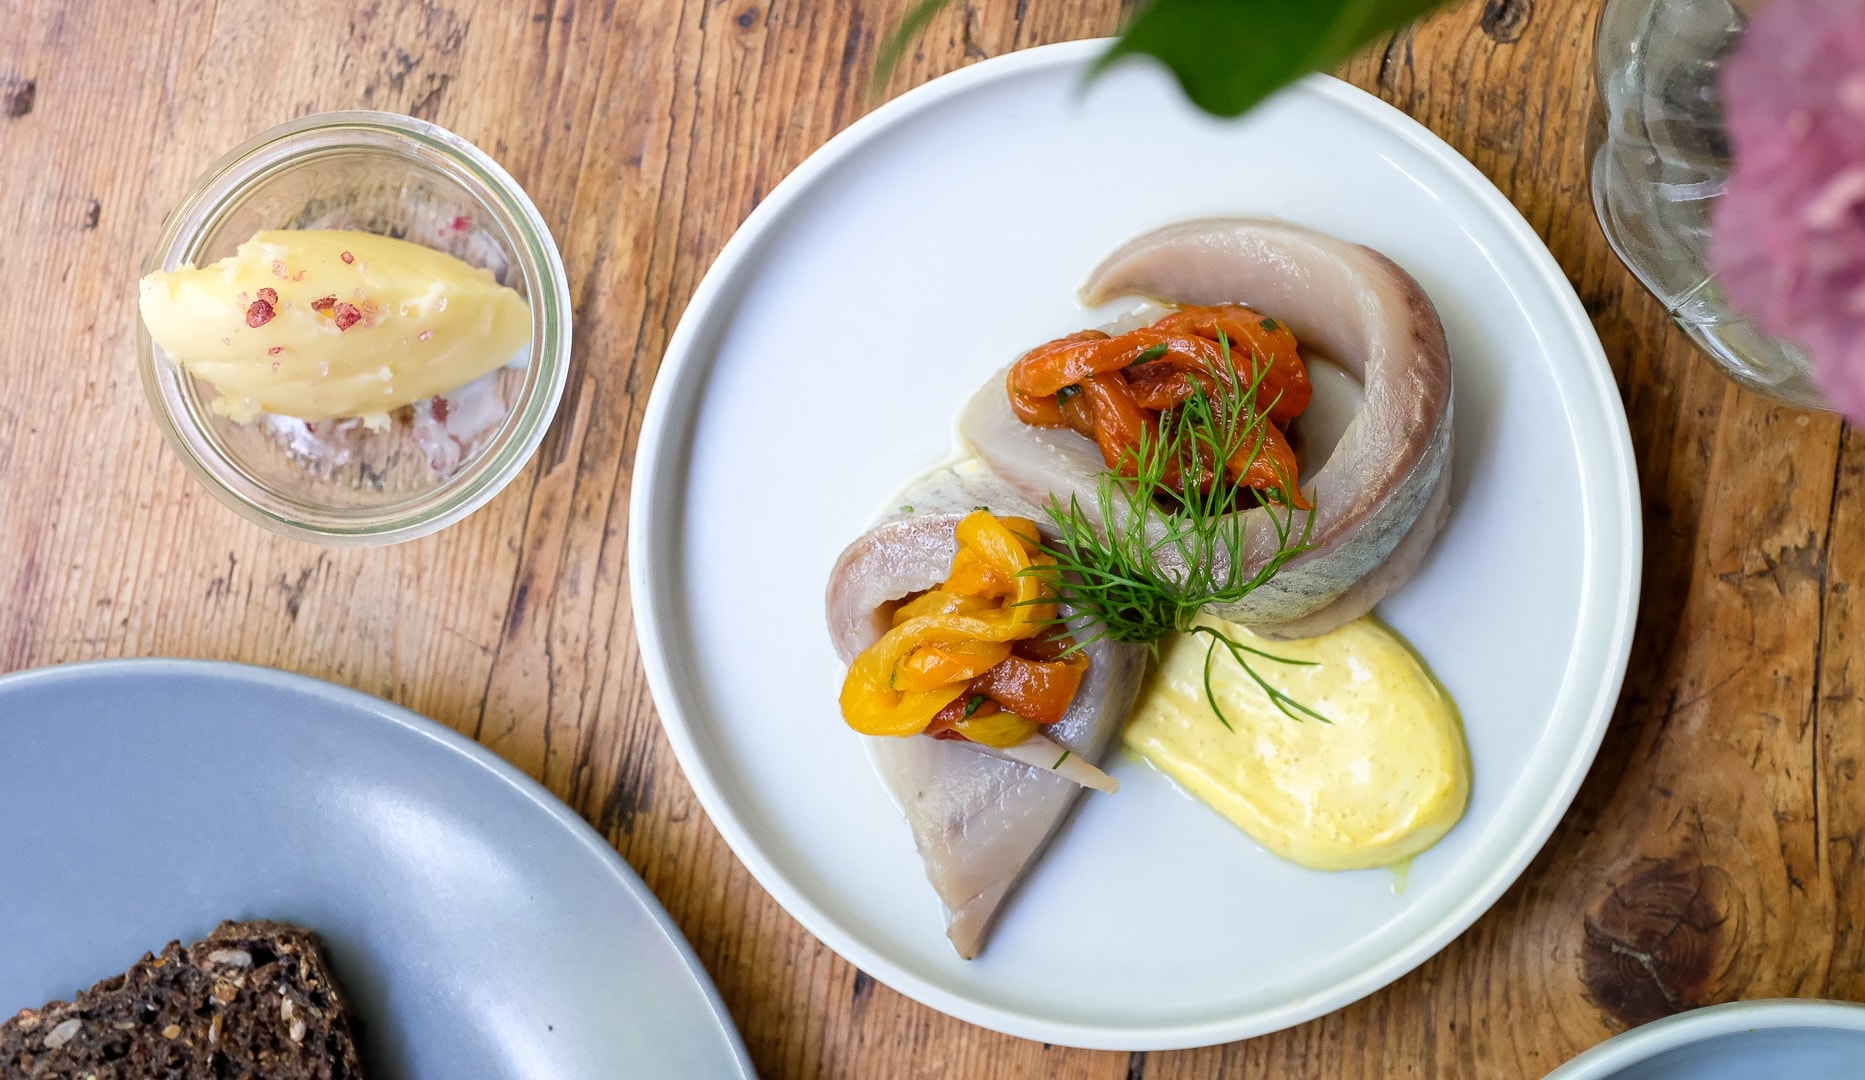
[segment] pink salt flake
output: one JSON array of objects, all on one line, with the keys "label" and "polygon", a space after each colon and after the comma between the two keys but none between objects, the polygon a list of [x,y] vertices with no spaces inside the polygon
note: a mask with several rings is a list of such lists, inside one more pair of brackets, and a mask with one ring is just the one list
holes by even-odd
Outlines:
[{"label": "pink salt flake", "polygon": [[356,306],[346,303],[337,303],[333,310],[334,319],[337,327],[340,331],[346,331],[363,319],[363,314]]},{"label": "pink salt flake", "polygon": [[275,317],[275,311],[271,303],[263,299],[254,301],[246,310],[246,323],[251,328],[258,328],[270,322]]},{"label": "pink salt flake", "polygon": [[504,420],[509,410],[499,378],[499,373],[495,371],[447,394],[417,402],[412,406],[414,419],[411,435],[436,473],[444,475],[451,473],[482,446],[485,440]]},{"label": "pink salt flake", "polygon": [[284,280],[290,277],[286,264],[281,260],[275,260],[272,265],[271,271],[274,276]]}]

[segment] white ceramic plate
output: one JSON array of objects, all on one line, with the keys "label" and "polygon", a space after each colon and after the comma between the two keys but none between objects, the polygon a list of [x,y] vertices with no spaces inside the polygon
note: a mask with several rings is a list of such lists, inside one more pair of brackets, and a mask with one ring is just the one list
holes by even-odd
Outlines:
[{"label": "white ceramic plate", "polygon": [[1571,1060],[1548,1075],[1546,1080],[1852,1080],[1865,1075],[1865,1006],[1837,1001],[1781,999],[1716,1005],[1685,1012],[1626,1031]]},{"label": "white ceramic plate", "polygon": [[[1258,1035],[1326,1013],[1383,986],[1423,961],[1473,922],[1518,875],[1558,822],[1592,759],[1620,686],[1633,626],[1641,529],[1626,421],[1600,345],[1561,270],[1514,209],[1470,165],[1422,127],[1361,91],[1321,76],[1298,84],[1240,123],[1218,123],[1192,111],[1164,74],[1128,67],[1082,91],[1082,72],[1102,45],[1079,41],[984,61],[903,96],[841,133],[778,186],[729,243],[698,289],[667,350],[642,432],[632,505],[631,584],[647,671],[671,742],[711,817],[758,880],[811,932],[877,978],[932,1007],[1001,1031],[1067,1045],[1123,1049],[1187,1047]],[[1467,819],[1414,865],[1402,892],[1389,872],[1317,873],[1282,862],[1140,764],[1111,761],[1122,792],[1088,799],[1013,901],[980,960],[956,958],[906,828],[835,706],[842,672],[824,630],[822,592],[833,561],[909,478],[953,453],[952,420],[969,393],[1025,347],[1111,317],[1078,307],[1073,289],[1100,256],[1137,231],[1210,214],[1273,215],[1380,248],[1420,279],[1442,312],[1455,362],[1454,516],[1419,576],[1380,612],[1426,655],[1464,710],[1476,780]]]}]

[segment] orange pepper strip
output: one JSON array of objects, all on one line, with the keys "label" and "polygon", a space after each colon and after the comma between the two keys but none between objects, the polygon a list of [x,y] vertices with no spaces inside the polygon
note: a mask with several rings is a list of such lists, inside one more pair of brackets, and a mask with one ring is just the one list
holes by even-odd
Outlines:
[{"label": "orange pepper strip", "polygon": [[1017,381],[1017,371],[1014,365],[1006,377],[1006,388],[1014,414],[1024,423],[1034,426],[1051,428],[1068,426],[1059,401],[1056,395],[1031,395],[1020,392]]},{"label": "orange pepper strip", "polygon": [[1025,354],[1012,368],[1007,378],[1007,387],[1013,410],[1022,421],[1033,426],[1060,427],[1067,425],[1053,391],[1032,394],[1022,390],[1017,373],[1026,367],[1040,362],[1043,357],[1081,343],[1107,340],[1108,334],[1098,330],[1087,330],[1071,334],[1036,347]]},{"label": "orange pepper strip", "polygon": [[1312,387],[1294,335],[1284,326],[1240,304],[1186,307],[1155,322],[1154,329],[1187,332],[1216,341],[1221,333],[1228,342],[1240,375],[1248,367],[1241,358],[1260,357],[1271,365],[1263,380],[1261,398],[1275,402],[1269,409],[1271,421],[1280,426],[1306,410],[1312,395]]},{"label": "orange pepper strip", "polygon": [[1083,385],[1083,394],[1092,410],[1095,423],[1095,438],[1108,467],[1119,471],[1120,475],[1133,477],[1137,472],[1136,452],[1144,432],[1152,434],[1157,423],[1139,407],[1125,379],[1119,371],[1107,371],[1094,376]]},{"label": "orange pepper strip", "polygon": [[1167,362],[1151,362],[1130,367],[1123,373],[1134,395],[1136,403],[1143,409],[1162,411],[1175,407],[1193,394],[1194,386],[1203,383],[1208,394],[1215,388],[1215,381],[1201,372],[1186,370]]},{"label": "orange pepper strip", "polygon": [[1312,510],[1312,505],[1294,481],[1298,478],[1297,464],[1292,448],[1280,430],[1272,424],[1266,423],[1261,426],[1262,441],[1259,453],[1253,454],[1255,440],[1239,448],[1227,463],[1227,468],[1236,484],[1260,490],[1276,489],[1284,491],[1285,497],[1296,510]]},{"label": "orange pepper strip", "polygon": [[[1097,373],[1125,369],[1151,352],[1163,349],[1154,360],[1224,379],[1234,369],[1241,380],[1257,380],[1259,363],[1268,365],[1260,374],[1259,400],[1268,401],[1271,421],[1283,426],[1307,408],[1313,390],[1293,336],[1278,323],[1271,331],[1254,312],[1235,306],[1190,309],[1167,316],[1151,327],[1137,329],[1113,338],[1048,343],[1026,354],[1012,368],[1006,383],[1013,409],[1027,424],[1050,427],[1065,426],[1065,416],[1050,400],[1066,386],[1080,385]],[[1228,364],[1220,334],[1229,347]]]},{"label": "orange pepper strip", "polygon": [[1093,410],[1084,395],[1077,393],[1061,403],[1060,412],[1065,426],[1091,439],[1094,438],[1095,424]]},{"label": "orange pepper strip", "polygon": [[1123,366],[1117,351],[1104,349],[1106,342],[1121,339],[1105,339],[1075,342],[1061,347],[1027,354],[1012,366],[1010,379],[1013,394],[1020,393],[1031,396],[1052,396],[1064,388],[1079,383],[1101,370]]},{"label": "orange pepper strip", "polygon": [[[1292,448],[1283,434],[1272,422],[1263,426],[1261,453],[1252,456],[1255,440],[1241,447],[1227,463],[1227,470],[1236,483],[1260,490],[1283,488],[1284,477],[1296,477],[1299,471]],[[1135,402],[1141,409],[1162,410],[1176,406],[1191,394],[1195,380],[1206,384],[1209,391],[1210,377],[1198,372],[1182,370],[1165,363],[1147,363],[1128,370],[1125,374]],[[1298,488],[1289,493],[1295,508],[1305,510],[1313,508]],[[1200,480],[1201,486],[1209,486],[1208,469]]]},{"label": "orange pepper strip", "polygon": [[[1203,385],[1207,394],[1216,394],[1222,380],[1228,383],[1233,370],[1243,389],[1255,381],[1254,402],[1263,404],[1272,422],[1285,425],[1306,408],[1311,393],[1305,367],[1299,367],[1294,375],[1273,360],[1267,360],[1241,346],[1234,346],[1226,363],[1224,345],[1214,338],[1175,334],[1168,339],[1176,343],[1197,342],[1201,345],[1184,348],[1170,348],[1155,360],[1137,365],[1133,370],[1157,365],[1177,368]],[[1185,383],[1185,391],[1188,395],[1190,383]]]},{"label": "orange pepper strip", "polygon": [[[1279,489],[1297,474],[1297,462],[1281,428],[1307,408],[1313,390],[1294,335],[1284,326],[1239,304],[1186,307],[1142,328],[1111,338],[1090,330],[1033,348],[1014,364],[1006,382],[1013,408],[1024,421],[1038,426],[1070,428],[1095,439],[1108,466],[1130,476],[1136,471],[1132,453],[1157,420],[1151,414],[1178,406],[1201,384],[1208,394],[1234,369],[1239,377],[1260,378],[1258,399],[1270,401],[1259,454],[1253,454],[1255,439],[1225,463],[1235,482],[1260,490]],[[1285,497],[1298,509],[1312,509],[1306,497],[1291,483]],[[1211,484],[1211,462],[1206,461],[1194,480],[1200,487]],[[1179,463],[1169,463],[1167,483],[1183,486]],[[1055,395],[1070,385],[1082,392],[1064,403]]]},{"label": "orange pepper strip", "polygon": [[1082,341],[1057,348],[1039,347],[1013,365],[1010,385],[1013,397],[1019,393],[1032,396],[1053,395],[1068,386],[1080,384],[1095,374],[1124,368],[1134,363],[1149,350],[1163,346],[1170,352],[1178,353],[1184,360],[1215,371],[1222,369],[1222,350],[1214,341],[1186,332],[1167,333],[1146,327],[1111,338]]}]

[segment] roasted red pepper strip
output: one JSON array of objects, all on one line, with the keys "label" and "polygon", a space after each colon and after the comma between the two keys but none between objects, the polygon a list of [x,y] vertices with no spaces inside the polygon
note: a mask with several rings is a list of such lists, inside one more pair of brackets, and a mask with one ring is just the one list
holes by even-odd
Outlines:
[{"label": "roasted red pepper strip", "polygon": [[[1012,367],[1011,384],[1012,392],[1032,396],[1053,395],[1066,386],[1077,385],[1098,373],[1126,368],[1151,351],[1161,350],[1177,354],[1181,361],[1213,372],[1223,370],[1222,348],[1215,341],[1187,332],[1167,332],[1144,327],[1113,338],[1086,339],[1067,344],[1050,343],[1026,354]],[[1240,373],[1247,371],[1247,362],[1236,364]]]},{"label": "roasted red pepper strip", "polygon": [[1229,343],[1237,370],[1243,375],[1249,366],[1243,361],[1252,356],[1268,361],[1270,368],[1264,377],[1260,400],[1274,402],[1269,411],[1271,420],[1280,427],[1307,409],[1313,390],[1295,338],[1285,326],[1240,304],[1186,307],[1155,322],[1154,329],[1184,331],[1216,341],[1221,333]]},{"label": "roasted red pepper strip", "polygon": [[[1256,402],[1268,412],[1259,437],[1254,437],[1218,471],[1207,450],[1201,463],[1168,462],[1165,481],[1181,491],[1187,482],[1206,489],[1222,471],[1244,486],[1279,490],[1296,477],[1297,464],[1282,427],[1307,407],[1313,391],[1295,339],[1284,326],[1242,305],[1188,307],[1163,317],[1154,324],[1113,337],[1090,330],[1048,342],[1029,351],[1010,368],[1006,387],[1014,411],[1025,423],[1046,427],[1067,427],[1095,440],[1108,467],[1133,476],[1142,434],[1156,432],[1159,413],[1179,406],[1199,387],[1215,398],[1231,375],[1257,383]],[[1290,483],[1284,495],[1298,510],[1311,508],[1299,489]]]},{"label": "roasted red pepper strip", "polygon": [[1017,388],[1014,367],[1006,380],[1006,388],[1014,414],[1024,423],[1034,426],[1053,428],[1069,426],[1057,397],[1053,395],[1043,396],[1034,396],[1021,393]]},{"label": "roasted red pepper strip", "polygon": [[1297,464],[1292,448],[1280,431],[1272,424],[1266,423],[1261,426],[1262,442],[1260,453],[1253,453],[1255,440],[1239,448],[1226,465],[1235,483],[1259,490],[1275,489],[1283,491],[1285,497],[1296,510],[1312,510],[1312,505],[1294,482],[1297,476]]},{"label": "roasted red pepper strip", "polygon": [[1036,347],[1025,354],[1012,368],[1007,380],[1007,388],[1014,412],[1024,422],[1034,426],[1055,427],[1067,426],[1056,400],[1056,393],[1061,387],[1049,391],[1032,393],[1022,385],[1019,374],[1027,365],[1040,364],[1044,358],[1087,342],[1106,341],[1109,335],[1099,330],[1087,330],[1071,334]]},{"label": "roasted red pepper strip", "polygon": [[[1198,374],[1181,368],[1169,362],[1150,362],[1127,369],[1124,373],[1138,405],[1142,408],[1155,411],[1161,411],[1175,407],[1192,394]],[[1215,384],[1205,377],[1198,380],[1204,382],[1208,394]]]},{"label": "roasted red pepper strip", "polygon": [[1136,475],[1137,463],[1134,451],[1139,445],[1143,432],[1151,432],[1156,422],[1139,408],[1120,371],[1106,371],[1083,383],[1082,393],[1093,413],[1096,439],[1108,467],[1128,476]]},{"label": "roasted red pepper strip", "polygon": [[1038,661],[1014,655],[972,680],[965,692],[938,712],[924,731],[940,738],[959,739],[966,737],[957,727],[966,719],[989,717],[1005,711],[1038,724],[1051,724],[1063,719],[1077,694],[1089,660],[1079,653],[1053,661]]},{"label": "roasted red pepper strip", "polygon": [[1055,723],[1063,718],[1074,698],[1088,666],[1086,658],[1079,653],[1062,660],[1045,663],[1012,656],[972,681],[969,694],[982,693],[1006,710],[1041,724]]}]

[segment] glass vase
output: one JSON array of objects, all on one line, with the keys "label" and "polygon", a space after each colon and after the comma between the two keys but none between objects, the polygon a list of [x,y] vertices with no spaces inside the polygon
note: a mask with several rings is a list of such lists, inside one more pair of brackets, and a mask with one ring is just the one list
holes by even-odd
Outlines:
[{"label": "glass vase", "polygon": [[1666,307],[1671,318],[1731,379],[1758,393],[1802,408],[1827,408],[1810,375],[1808,358],[1798,346],[1767,334],[1729,306],[1708,263],[1711,209],[1724,190],[1732,163],[1717,80],[1723,60],[1740,40],[1756,0],[1608,0],[1601,16],[1597,45],[1598,109],[1589,142],[1592,196],[1601,228],[1623,262]]}]

